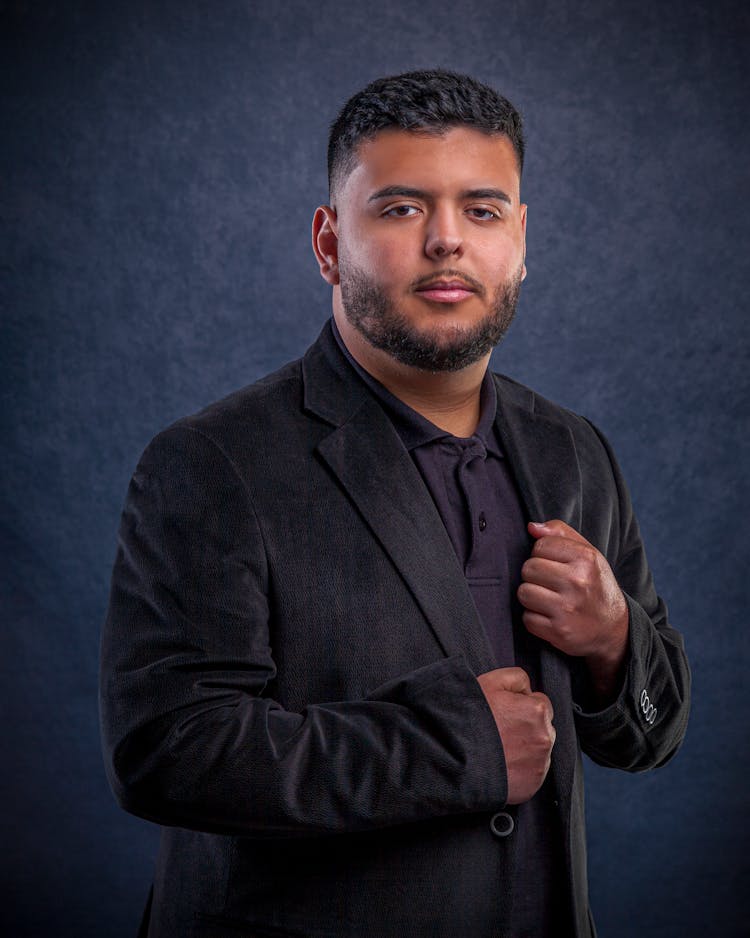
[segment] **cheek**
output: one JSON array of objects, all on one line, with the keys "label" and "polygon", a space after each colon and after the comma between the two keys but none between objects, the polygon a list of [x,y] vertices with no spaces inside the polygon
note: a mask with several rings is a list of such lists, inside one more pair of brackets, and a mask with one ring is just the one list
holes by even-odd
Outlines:
[{"label": "cheek", "polygon": [[502,245],[498,246],[497,242],[489,246],[486,252],[481,255],[483,272],[488,282],[500,284],[515,276],[521,268],[524,255],[522,244],[515,239],[508,238],[503,241]]},{"label": "cheek", "polygon": [[374,274],[384,286],[402,287],[412,281],[415,276],[414,266],[405,251],[394,250],[392,245],[378,251],[374,258]]},{"label": "cheek", "polygon": [[410,282],[415,276],[412,251],[403,240],[392,236],[388,238],[383,237],[377,238],[354,234],[350,242],[351,250],[345,251],[344,255],[347,260],[384,288],[396,288]]}]

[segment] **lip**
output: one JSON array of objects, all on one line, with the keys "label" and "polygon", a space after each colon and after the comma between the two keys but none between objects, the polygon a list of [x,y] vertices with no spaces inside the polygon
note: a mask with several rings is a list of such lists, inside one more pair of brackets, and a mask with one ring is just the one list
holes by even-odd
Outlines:
[{"label": "lip", "polygon": [[460,302],[474,295],[475,291],[464,282],[459,280],[453,279],[449,280],[436,280],[414,291],[423,298],[434,302],[449,303],[455,303]]}]

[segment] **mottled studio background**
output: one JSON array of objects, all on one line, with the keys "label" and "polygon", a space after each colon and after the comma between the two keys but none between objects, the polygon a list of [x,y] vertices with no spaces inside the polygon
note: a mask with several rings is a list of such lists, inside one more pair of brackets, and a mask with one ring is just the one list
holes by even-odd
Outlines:
[{"label": "mottled studio background", "polygon": [[529,205],[528,273],[518,316],[494,366],[597,421],[615,444],[639,513],[657,582],[686,638],[694,669],[694,710],[687,740],[673,763],[658,772],[634,777],[588,766],[591,897],[602,938],[730,938],[747,934],[748,708],[746,704],[748,501],[747,257],[748,253],[748,4],[739,2],[421,0],[281,3],[116,0],[112,2],[0,2],[1,172],[2,415],[0,500],[2,561],[0,803],[3,809],[0,929],[7,936],[132,937],[150,881],[157,829],[118,810],[107,789],[99,749],[97,717],[98,645],[119,514],[129,476],[144,445],[163,425],[299,355],[315,336],[329,312],[329,290],[319,278],[309,246],[310,215],[325,196],[326,127],[345,98],[375,76],[438,64],[470,72],[502,89],[526,114],[529,150],[523,193]]}]

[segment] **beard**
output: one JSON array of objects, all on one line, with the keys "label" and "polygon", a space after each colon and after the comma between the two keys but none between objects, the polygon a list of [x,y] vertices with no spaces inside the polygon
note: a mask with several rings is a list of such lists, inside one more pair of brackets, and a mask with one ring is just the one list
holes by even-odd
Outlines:
[{"label": "beard", "polygon": [[[497,287],[489,310],[482,320],[470,326],[437,327],[431,330],[418,329],[389,298],[380,286],[354,265],[347,263],[340,267],[340,278],[342,304],[347,320],[371,345],[387,353],[402,364],[431,372],[456,372],[479,360],[499,344],[513,320],[518,300],[522,278],[522,265],[510,279]],[[441,276],[459,276],[471,284],[480,299],[486,292],[481,285],[458,270],[440,271]]]}]

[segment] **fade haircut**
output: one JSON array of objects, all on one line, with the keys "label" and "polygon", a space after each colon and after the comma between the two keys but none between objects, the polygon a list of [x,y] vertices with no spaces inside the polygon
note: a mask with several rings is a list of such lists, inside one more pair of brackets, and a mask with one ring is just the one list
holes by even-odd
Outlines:
[{"label": "fade haircut", "polygon": [[523,167],[524,143],[521,115],[507,99],[488,86],[467,75],[439,69],[414,71],[373,81],[347,101],[331,127],[328,146],[328,178],[330,200],[357,164],[357,149],[361,142],[372,138],[379,132],[388,128],[441,135],[456,126],[467,126],[489,135],[497,134],[507,137],[515,150],[520,175]]}]

